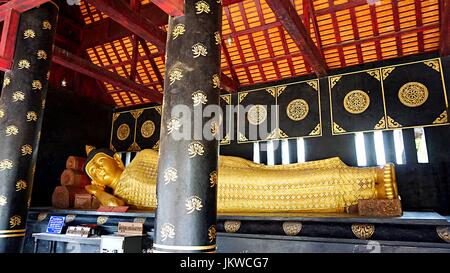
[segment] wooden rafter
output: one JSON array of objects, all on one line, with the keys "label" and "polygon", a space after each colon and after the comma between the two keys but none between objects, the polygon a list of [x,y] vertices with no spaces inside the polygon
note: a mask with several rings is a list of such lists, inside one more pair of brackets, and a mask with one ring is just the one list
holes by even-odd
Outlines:
[{"label": "wooden rafter", "polygon": [[10,70],[12,65],[14,54],[15,48],[15,44],[20,17],[20,13],[15,9],[8,9],[6,15],[4,19],[3,29],[0,42],[0,70],[5,71]]},{"label": "wooden rafter", "polygon": [[441,56],[445,56],[450,55],[450,0],[445,0],[443,1],[442,2],[442,11],[441,13],[442,17],[441,22],[441,29],[440,44],[439,48]]},{"label": "wooden rafter", "polygon": [[279,21],[281,21],[286,30],[291,36],[299,48],[303,55],[305,60],[310,64],[316,74],[320,77],[327,75],[327,66],[319,50],[311,38],[307,33],[306,29],[290,0],[266,0],[267,3],[272,9]]}]

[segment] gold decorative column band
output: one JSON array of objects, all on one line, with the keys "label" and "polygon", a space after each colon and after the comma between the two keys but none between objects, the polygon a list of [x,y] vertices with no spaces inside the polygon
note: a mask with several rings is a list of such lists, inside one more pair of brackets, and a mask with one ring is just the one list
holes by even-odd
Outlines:
[{"label": "gold decorative column band", "polygon": [[26,230],[24,229],[20,229],[22,230],[0,230],[0,238],[6,238],[21,237],[25,237],[25,234]]},{"label": "gold decorative column band", "polygon": [[0,230],[0,235],[4,234],[17,233],[22,233],[26,232],[26,229],[23,229],[19,230]]},{"label": "gold decorative column band", "polygon": [[183,246],[169,245],[153,244],[153,247],[156,248],[168,250],[178,250],[182,251],[195,250],[193,251],[200,250],[215,250],[217,246],[214,244],[215,245],[203,246]]}]

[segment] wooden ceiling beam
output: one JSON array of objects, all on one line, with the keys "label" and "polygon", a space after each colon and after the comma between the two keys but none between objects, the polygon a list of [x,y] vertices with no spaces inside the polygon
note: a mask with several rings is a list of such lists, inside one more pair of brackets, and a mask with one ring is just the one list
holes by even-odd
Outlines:
[{"label": "wooden ceiling beam", "polygon": [[441,56],[445,56],[450,55],[450,0],[444,0],[443,2],[442,0],[441,20],[441,24],[440,43],[439,50]]},{"label": "wooden ceiling beam", "polygon": [[[182,16],[184,13],[184,1],[182,0],[153,0],[152,3],[156,4],[159,8],[166,12],[168,15],[176,17],[177,16]],[[234,4],[243,2],[245,0],[222,0],[222,4],[224,7],[227,6]]]},{"label": "wooden ceiling beam", "polygon": [[162,103],[162,94],[127,79],[93,64],[89,61],[73,54],[63,49],[54,46],[52,62],[53,62],[77,72],[103,82],[107,82],[126,91],[135,93],[139,96],[152,100],[153,102]]},{"label": "wooden ceiling beam", "polygon": [[5,19],[5,18],[10,10],[14,10],[18,12],[18,13],[22,13],[27,11],[33,8],[43,4],[47,2],[49,2],[49,0],[11,0],[0,6],[0,21],[6,20]]},{"label": "wooden ceiling beam", "polygon": [[267,3],[273,11],[278,19],[283,25],[286,30],[291,36],[299,48],[303,55],[305,60],[309,63],[319,78],[327,75],[327,66],[323,57],[320,51],[314,43],[312,39],[308,34],[304,25],[300,17],[296,11],[290,0],[266,0]]}]

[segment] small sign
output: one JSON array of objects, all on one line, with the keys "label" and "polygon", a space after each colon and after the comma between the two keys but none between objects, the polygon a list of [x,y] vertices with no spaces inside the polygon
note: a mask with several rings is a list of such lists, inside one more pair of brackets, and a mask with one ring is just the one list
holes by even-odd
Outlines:
[{"label": "small sign", "polygon": [[91,233],[91,229],[90,227],[76,226],[69,226],[67,230],[66,235],[73,236],[81,237],[85,237],[85,238],[89,237]]},{"label": "small sign", "polygon": [[142,235],[144,230],[143,223],[125,222],[119,222],[118,227],[118,234],[121,235]]},{"label": "small sign", "polygon": [[52,234],[61,234],[62,232],[62,230],[65,224],[65,217],[61,216],[51,216],[47,226],[47,228],[46,232]]}]

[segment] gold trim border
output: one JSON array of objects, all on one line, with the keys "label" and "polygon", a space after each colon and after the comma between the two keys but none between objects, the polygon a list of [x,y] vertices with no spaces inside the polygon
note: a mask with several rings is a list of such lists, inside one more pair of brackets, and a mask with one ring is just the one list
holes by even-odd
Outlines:
[{"label": "gold trim border", "polygon": [[171,245],[167,245],[153,244],[153,248],[156,248],[170,250],[212,250],[217,248],[217,245],[203,246],[180,246],[174,245],[176,246]]},{"label": "gold trim border", "polygon": [[23,229],[19,230],[0,230],[0,235],[3,234],[18,233],[22,233],[26,232],[26,229]]},{"label": "gold trim border", "polygon": [[25,233],[21,233],[19,234],[14,234],[0,235],[0,238],[6,238],[21,237],[25,237],[26,235]]}]

